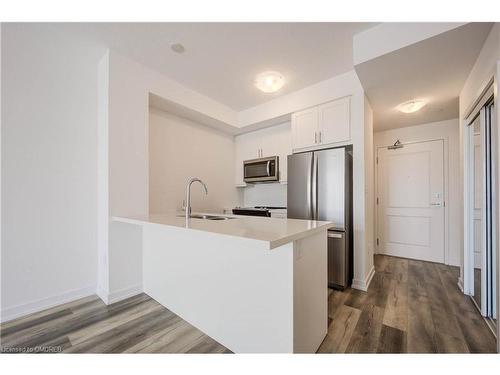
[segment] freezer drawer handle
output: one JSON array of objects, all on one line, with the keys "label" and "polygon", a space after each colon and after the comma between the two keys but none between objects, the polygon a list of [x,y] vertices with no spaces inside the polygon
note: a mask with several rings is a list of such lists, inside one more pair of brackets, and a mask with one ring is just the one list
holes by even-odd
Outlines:
[{"label": "freezer drawer handle", "polygon": [[328,233],[328,237],[331,238],[342,238],[342,234],[336,233]]}]

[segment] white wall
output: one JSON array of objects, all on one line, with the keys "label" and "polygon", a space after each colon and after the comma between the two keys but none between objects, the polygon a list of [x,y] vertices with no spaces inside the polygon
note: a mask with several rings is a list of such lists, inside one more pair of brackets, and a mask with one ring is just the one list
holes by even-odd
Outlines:
[{"label": "white wall", "polygon": [[391,52],[419,42],[463,25],[466,23],[425,22],[384,22],[359,33],[353,36],[353,54],[354,66]]},{"label": "white wall", "polygon": [[[282,119],[292,113],[320,104],[346,96],[350,95],[362,89],[355,71],[350,71],[296,91],[276,98],[251,108],[238,112],[237,117],[239,127],[251,127],[257,123],[265,123],[272,119]],[[287,121],[283,119],[281,122]]]},{"label": "white wall", "polygon": [[97,294],[104,301],[108,301],[109,285],[109,258],[108,254],[109,240],[108,234],[109,216],[109,154],[109,131],[108,127],[109,107],[109,50],[102,57],[98,64],[97,111],[98,130],[97,131],[97,250],[98,254],[97,287]]},{"label": "white wall", "polygon": [[[227,107],[211,99],[185,87],[165,76],[119,54],[110,50],[107,63],[101,65],[107,68],[108,84],[108,99],[102,106],[107,107],[107,118],[105,122],[108,130],[107,152],[109,165],[108,182],[109,205],[107,215],[100,220],[107,223],[108,218],[114,216],[128,216],[147,215],[149,211],[149,96],[153,94],[179,106],[211,118],[232,128],[236,122],[236,113]],[[122,223],[112,221],[102,229],[107,232],[108,248],[102,256],[110,260],[127,258],[131,261],[122,267],[101,262],[107,269],[109,273],[107,282],[100,282],[99,289],[104,291],[99,294],[105,301],[113,300],[133,294],[142,289],[142,259],[141,248],[135,245],[141,241],[141,232],[135,233],[136,238],[129,238],[129,241],[120,241],[124,229]],[[134,270],[127,269],[129,264]]]},{"label": "white wall", "polygon": [[109,207],[110,215],[120,215],[124,216],[146,214],[149,208],[149,165],[148,147],[149,141],[148,133],[149,121],[149,94],[152,93],[160,97],[169,99],[193,110],[221,120],[229,124],[234,122],[235,113],[213,100],[186,88],[164,76],[111,50],[109,56]]},{"label": "white wall", "polygon": [[373,127],[373,112],[366,96],[364,96],[364,133],[365,183],[365,236],[366,246],[365,269],[368,277],[373,277],[374,269],[374,261],[373,257],[375,246],[375,237],[374,196],[375,192],[374,183],[374,150]]},{"label": "white wall", "polygon": [[367,189],[367,183],[370,184],[367,180],[367,168],[373,168],[369,164],[370,156],[365,155],[370,149],[370,140],[371,134],[364,129],[370,129],[373,123],[370,119],[371,110],[368,103],[365,100],[365,94],[356,75],[356,87],[351,98],[351,136],[353,148],[353,212],[354,218],[353,222],[354,230],[354,268],[353,287],[364,290],[368,287],[373,275],[371,266],[373,263],[373,248],[370,249],[369,244],[373,239],[372,232],[373,220],[367,219],[366,216],[370,209],[370,196],[373,196],[373,192]]},{"label": "white wall", "polygon": [[445,188],[446,216],[445,224],[449,234],[445,237],[445,247],[446,253],[445,260],[447,264],[458,266],[461,264],[462,233],[461,228],[462,223],[460,217],[462,207],[460,189],[462,182],[460,178],[459,161],[459,121],[457,119],[443,121],[430,123],[379,132],[374,133],[374,153],[376,154],[377,148],[387,146],[392,144],[398,139],[403,143],[424,141],[440,139],[445,140],[445,177],[447,181]]},{"label": "white wall", "polygon": [[4,24],[2,26],[2,268],[2,319],[5,320],[85,295],[95,293],[97,264],[97,65],[105,50],[101,47],[57,31],[57,27],[49,24]]},{"label": "white wall", "polygon": [[206,183],[209,192],[206,196],[200,184],[192,185],[191,203],[193,211],[214,212],[222,212],[225,207],[235,207],[238,203],[238,193],[234,183],[234,137],[225,133],[151,107],[149,119],[149,209],[150,213],[162,213],[174,210],[180,210],[186,195],[186,182],[193,177],[198,177]]}]

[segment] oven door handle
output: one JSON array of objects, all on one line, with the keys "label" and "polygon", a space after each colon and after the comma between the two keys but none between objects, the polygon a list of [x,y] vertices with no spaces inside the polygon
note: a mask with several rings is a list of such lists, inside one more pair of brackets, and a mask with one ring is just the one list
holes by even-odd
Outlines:
[{"label": "oven door handle", "polygon": [[271,160],[267,161],[267,167],[266,165],[267,175],[269,177],[271,177],[270,170],[271,161],[269,161]]}]

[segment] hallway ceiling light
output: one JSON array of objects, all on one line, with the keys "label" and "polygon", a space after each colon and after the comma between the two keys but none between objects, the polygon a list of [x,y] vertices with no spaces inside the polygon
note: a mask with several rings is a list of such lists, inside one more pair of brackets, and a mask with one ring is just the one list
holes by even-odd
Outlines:
[{"label": "hallway ceiling light", "polygon": [[421,109],[427,103],[423,100],[411,100],[406,102],[405,102],[398,105],[397,108],[400,112],[407,113],[412,113],[417,111]]},{"label": "hallway ceiling light", "polygon": [[271,71],[267,71],[257,75],[255,81],[255,86],[260,90],[266,93],[272,93],[277,91],[281,89],[285,83],[284,76],[278,72]]}]

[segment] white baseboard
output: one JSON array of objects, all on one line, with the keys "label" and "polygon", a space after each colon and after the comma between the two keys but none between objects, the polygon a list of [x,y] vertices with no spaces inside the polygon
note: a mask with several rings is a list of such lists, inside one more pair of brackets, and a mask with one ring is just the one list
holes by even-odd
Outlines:
[{"label": "white baseboard", "polygon": [[481,257],[481,253],[474,252],[474,268],[479,268],[480,270],[482,262]]},{"label": "white baseboard", "polygon": [[107,296],[107,301],[106,301],[100,296],[106,304],[111,304],[125,299],[141,293],[143,292],[143,288],[142,283],[141,285],[137,285],[129,288],[125,288],[114,292],[109,293]]},{"label": "white baseboard", "polygon": [[370,284],[373,278],[375,273],[375,269],[373,265],[369,272],[365,279],[366,280],[353,279],[352,284],[352,288],[364,291],[367,291]]},{"label": "white baseboard", "polygon": [[457,283],[458,286],[461,292],[463,293],[464,291],[463,281],[461,277],[459,277]]},{"label": "white baseboard", "polygon": [[109,293],[103,289],[98,286],[96,292],[97,296],[107,305],[109,304]]},{"label": "white baseboard", "polygon": [[374,266],[372,266],[366,280],[365,279],[366,289],[368,289],[372,281],[375,274],[375,270]]},{"label": "white baseboard", "polygon": [[1,310],[1,314],[0,321],[3,323],[27,315],[41,311],[62,304],[92,295],[96,294],[96,286],[90,286],[85,288],[70,291],[62,294],[41,299],[29,302],[24,304],[6,308]]}]

